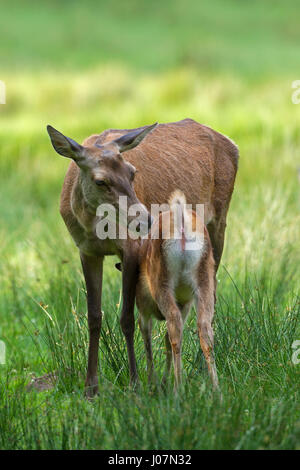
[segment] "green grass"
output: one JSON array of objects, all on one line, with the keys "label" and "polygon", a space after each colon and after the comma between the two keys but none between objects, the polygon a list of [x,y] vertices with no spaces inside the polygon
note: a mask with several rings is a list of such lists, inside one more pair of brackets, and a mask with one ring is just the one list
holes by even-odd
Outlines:
[{"label": "green grass", "polygon": [[[229,0],[221,13],[221,2],[190,2],[184,9],[178,2],[108,2],[61,2],[41,3],[1,2],[0,28],[7,40],[0,42],[1,76],[7,87],[7,104],[0,107],[0,339],[6,342],[7,364],[0,366],[0,449],[86,449],[296,449],[300,442],[299,382],[300,365],[292,364],[292,342],[300,339],[299,266],[299,188],[300,107],[291,103],[291,83],[298,78],[298,28],[294,2],[241,2]],[[58,214],[59,193],[68,162],[52,151],[45,128],[48,122],[77,140],[110,127],[127,127],[181,119],[188,116],[209,125],[233,138],[240,147],[240,166],[229,214],[225,249],[218,275],[218,298],[215,321],[217,367],[224,400],[221,404],[212,393],[204,361],[197,340],[195,316],[192,312],[185,329],[183,351],[184,381],[179,395],[152,390],[147,387],[145,358],[140,332],[135,337],[141,389],[134,394],[128,387],[128,371],[125,342],[119,326],[120,274],[114,268],[114,258],[106,259],[103,298],[104,321],[100,346],[100,396],[90,403],[83,398],[87,343],[85,292],[77,251]],[[156,323],[153,334],[155,365],[158,376],[162,376],[165,360],[163,338],[166,326]],[[56,388],[44,392],[26,391],[30,378],[54,371],[59,376]]]},{"label": "green grass", "polygon": [[249,1],[227,0],[225,6],[222,0],[205,1],[157,0],[128,0],[124,2],[117,0],[104,1],[54,0],[46,2],[11,0],[1,0],[0,31],[4,38],[0,43],[1,69],[5,71],[54,67],[59,71],[67,68],[76,72],[105,63],[115,62],[128,65],[138,70],[166,70],[180,66],[195,66],[202,70],[217,72],[232,71],[237,75],[242,74],[248,78],[255,78],[274,73],[281,75],[295,70],[299,65],[298,43],[299,39],[298,0],[286,0],[282,6],[282,0],[253,0]]}]

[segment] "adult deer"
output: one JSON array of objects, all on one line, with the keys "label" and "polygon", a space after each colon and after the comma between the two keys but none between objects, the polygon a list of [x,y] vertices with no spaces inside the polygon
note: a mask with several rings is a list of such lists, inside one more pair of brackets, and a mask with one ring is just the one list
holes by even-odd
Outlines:
[{"label": "adult deer", "polygon": [[119,195],[128,196],[128,205],[141,201],[149,211],[151,204],[165,204],[174,190],[179,189],[186,195],[188,204],[204,203],[205,209],[205,220],[212,243],[216,269],[219,264],[223,248],[226,217],[233,189],[237,170],[238,152],[237,148],[230,139],[211,129],[190,119],[186,119],[178,122],[148,126],[130,130],[121,130],[111,129],[89,137],[81,145],[57,131],[49,125],[47,129],[54,148],[59,154],[72,159],[62,188],[60,211],[64,221],[79,250],[87,289],[88,322],[90,335],[86,384],[87,396],[92,397],[98,390],[98,380],[97,373],[99,340],[101,327],[101,297],[103,256],[116,254],[122,262],[122,280],[123,300],[121,318],[121,327],[126,339],[131,383],[137,382],[137,372],[134,351],[134,313],[135,293],[138,271],[138,254],[135,245],[124,240],[98,240],[95,229],[97,221],[96,211],[98,205],[104,202],[113,203],[117,208]]}]

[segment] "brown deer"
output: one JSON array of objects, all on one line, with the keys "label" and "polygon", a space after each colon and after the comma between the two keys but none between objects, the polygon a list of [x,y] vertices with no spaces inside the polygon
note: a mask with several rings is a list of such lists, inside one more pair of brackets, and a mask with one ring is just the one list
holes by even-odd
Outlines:
[{"label": "brown deer", "polygon": [[131,383],[137,382],[137,373],[134,349],[134,312],[135,294],[138,271],[138,252],[135,248],[136,244],[129,243],[125,240],[99,240],[95,232],[97,206],[103,202],[109,202],[118,207],[118,195],[127,195],[130,204],[139,201],[150,211],[151,204],[164,204],[175,189],[181,190],[187,197],[187,204],[203,203],[205,207],[205,220],[212,244],[216,270],[222,255],[227,214],[236,176],[238,159],[238,149],[230,139],[211,129],[190,119],[186,119],[178,122],[148,126],[130,130],[121,130],[111,129],[89,137],[81,145],[65,136],[50,126],[47,128],[54,148],[58,153],[73,160],[68,169],[62,189],[60,211],[64,221],[79,250],[87,289],[88,322],[90,335],[86,384],[87,396],[93,396],[98,390],[98,381],[97,372],[99,339],[101,328],[101,295],[103,258],[107,255],[117,255],[122,263],[122,284],[123,298],[121,318],[121,327],[126,339]]},{"label": "brown deer", "polygon": [[139,325],[143,337],[147,361],[148,377],[151,383],[154,369],[153,363],[151,333],[152,327],[152,317],[161,320],[166,320],[167,332],[165,337],[167,364],[164,381],[166,381],[170,371],[173,356],[176,389],[181,381],[181,351],[183,330],[184,324],[194,299],[197,312],[197,323],[200,342],[207,364],[214,388],[218,388],[218,380],[213,351],[213,333],[212,324],[214,313],[215,267],[211,244],[208,232],[199,214],[192,210],[187,209],[185,196],[181,191],[175,191],[171,196],[169,202],[169,210],[163,212],[154,220],[151,230],[151,236],[144,241],[140,250],[139,263],[139,278],[136,291],[136,300],[139,313]]}]

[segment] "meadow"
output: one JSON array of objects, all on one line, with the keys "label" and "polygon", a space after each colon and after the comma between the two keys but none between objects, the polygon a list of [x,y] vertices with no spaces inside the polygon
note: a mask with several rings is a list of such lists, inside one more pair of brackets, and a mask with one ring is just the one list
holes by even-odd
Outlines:
[{"label": "meadow", "polygon": [[[300,308],[299,295],[300,235],[299,190],[300,106],[292,103],[292,81],[299,79],[299,26],[296,13],[297,1],[264,1],[240,2],[235,0],[202,2],[195,1],[109,2],[27,2],[2,0],[0,20],[0,79],[6,83],[6,105],[0,105],[0,338],[6,344],[6,364],[0,364],[0,449],[300,449],[299,365],[292,362],[293,342],[300,339]],[[183,346],[183,385],[178,396],[174,395],[171,382],[168,393],[148,388],[146,373],[146,363],[141,335],[136,328],[135,343],[141,387],[136,393],[130,389],[125,341],[119,325],[121,290],[121,279],[112,256],[105,259],[103,301],[104,316],[100,344],[100,395],[89,403],[83,396],[86,365],[87,333],[85,290],[78,253],[59,215],[59,196],[68,162],[53,151],[45,127],[49,123],[77,141],[110,127],[128,128],[146,124],[179,120],[186,117],[193,118],[231,137],[240,147],[240,161],[236,184],[229,212],[225,248],[219,272],[215,321],[216,361],[223,398],[222,404],[212,392],[204,360],[199,348],[194,310],[190,315],[185,329]],[[164,346],[165,325],[155,323],[153,335],[154,360],[158,376],[162,377],[165,359]],[[55,386],[41,392],[27,388],[31,380],[49,373],[56,374]]]}]

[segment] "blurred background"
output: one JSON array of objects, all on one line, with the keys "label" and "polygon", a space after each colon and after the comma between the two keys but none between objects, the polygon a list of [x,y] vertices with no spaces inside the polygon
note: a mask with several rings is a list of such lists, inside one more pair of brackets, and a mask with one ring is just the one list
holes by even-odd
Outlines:
[{"label": "blurred background", "polygon": [[[69,162],[53,151],[45,127],[50,124],[78,142],[109,127],[128,128],[159,122],[174,121],[189,117],[208,125],[232,138],[240,148],[240,166],[229,215],[225,250],[219,272],[219,296],[231,315],[243,313],[240,297],[248,289],[247,278],[264,290],[259,306],[273,304],[281,314],[292,311],[299,280],[299,184],[300,104],[292,104],[292,82],[300,78],[300,49],[299,2],[295,0],[212,0],[208,1],[190,0],[65,1],[0,0],[0,78],[6,85],[6,104],[0,105],[0,336],[6,342],[12,369],[26,375],[45,373],[57,366],[45,337],[45,322],[55,317],[69,319],[75,314],[85,322],[85,296],[77,250],[59,216],[59,194]],[[104,294],[104,311],[119,315],[120,277],[113,267],[114,261],[109,258],[106,262]],[[85,342],[77,369],[85,368]],[[66,351],[65,364],[72,368],[72,354]],[[127,370],[120,375],[126,383]],[[235,344],[240,355],[243,346]],[[57,339],[64,335],[58,328]],[[245,339],[250,334],[245,325]]]},{"label": "blurred background", "polygon": [[[239,232],[239,260],[243,264],[252,240],[261,237],[254,233],[258,223],[273,223],[273,210],[277,215],[285,212],[284,199],[289,198],[290,224],[297,216],[296,194],[298,187],[300,105],[292,104],[292,81],[299,79],[299,29],[297,1],[264,0],[242,1],[235,0],[187,1],[91,1],[1,1],[0,30],[0,79],[6,83],[6,105],[0,105],[1,228],[0,233],[4,258],[9,253],[10,262],[34,258],[34,243],[42,244],[42,237],[53,237],[63,244],[68,238],[58,215],[59,194],[68,162],[53,152],[45,128],[48,123],[79,141],[92,134],[110,127],[129,128],[151,123],[173,121],[189,117],[206,124],[231,137],[240,147],[241,160],[231,215],[235,222],[234,233]],[[32,269],[25,263],[24,270]]]}]

